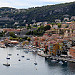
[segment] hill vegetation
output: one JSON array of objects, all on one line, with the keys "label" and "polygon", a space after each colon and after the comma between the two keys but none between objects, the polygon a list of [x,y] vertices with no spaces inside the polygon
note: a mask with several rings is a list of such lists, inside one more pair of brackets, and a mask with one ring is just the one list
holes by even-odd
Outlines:
[{"label": "hill vegetation", "polygon": [[25,24],[28,24],[36,22],[44,22],[45,21],[50,22],[54,22],[56,18],[57,19],[63,20],[63,19],[65,16],[71,18],[71,16],[75,16],[75,2],[69,2],[71,3],[66,3],[53,5],[49,5],[40,7],[34,7],[36,8],[32,7],[34,8],[24,9],[17,9],[13,8],[5,7],[0,8],[0,27],[17,28],[15,27],[20,26],[25,26]]}]

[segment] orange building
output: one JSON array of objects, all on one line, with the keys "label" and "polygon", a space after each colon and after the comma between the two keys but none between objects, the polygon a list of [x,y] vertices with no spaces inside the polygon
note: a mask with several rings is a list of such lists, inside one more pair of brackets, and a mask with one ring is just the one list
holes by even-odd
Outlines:
[{"label": "orange building", "polygon": [[69,53],[74,60],[75,58],[75,46],[73,47],[71,47],[69,51]]},{"label": "orange building", "polygon": [[49,51],[50,55],[57,55],[57,50],[58,52],[59,47],[58,43],[52,43],[54,44],[50,44],[50,50]]},{"label": "orange building", "polygon": [[59,46],[56,42],[53,46],[53,54],[56,55],[57,53],[58,48],[59,50]]}]

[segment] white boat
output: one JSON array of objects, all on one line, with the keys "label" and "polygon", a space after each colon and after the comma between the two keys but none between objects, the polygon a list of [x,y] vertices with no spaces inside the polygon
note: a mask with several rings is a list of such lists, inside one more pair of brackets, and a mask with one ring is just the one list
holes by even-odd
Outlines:
[{"label": "white boat", "polygon": [[59,64],[63,64],[63,62],[61,61],[59,61]]},{"label": "white boat", "polygon": [[6,56],[7,62],[7,63],[3,64],[3,65],[8,67],[9,66],[11,65],[9,64],[8,61],[10,58],[8,56],[8,51],[7,53],[7,58]]},{"label": "white boat", "polygon": [[1,48],[6,48],[6,46],[5,45],[1,45]]},{"label": "white boat", "polygon": [[52,60],[50,61],[56,63],[58,61],[56,60]]}]

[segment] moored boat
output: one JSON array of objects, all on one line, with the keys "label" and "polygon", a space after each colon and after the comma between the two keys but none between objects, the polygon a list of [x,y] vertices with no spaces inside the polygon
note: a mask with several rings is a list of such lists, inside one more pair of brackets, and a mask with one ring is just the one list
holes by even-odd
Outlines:
[{"label": "moored boat", "polygon": [[10,66],[10,64],[6,63],[7,64],[2,64],[5,66]]}]

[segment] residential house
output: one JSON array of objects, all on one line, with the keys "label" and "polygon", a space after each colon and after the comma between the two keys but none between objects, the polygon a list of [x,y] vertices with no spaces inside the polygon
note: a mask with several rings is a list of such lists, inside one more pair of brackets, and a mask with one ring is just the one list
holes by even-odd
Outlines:
[{"label": "residential house", "polygon": [[64,21],[69,21],[69,18],[64,18]]},{"label": "residential house", "polygon": [[71,20],[75,20],[75,16],[73,16],[72,15]]},{"label": "residential house", "polygon": [[61,20],[60,19],[56,19],[55,22],[57,23],[61,23]]},{"label": "residential house", "polygon": [[58,29],[58,25],[53,25],[52,29],[53,28],[54,29]]}]

